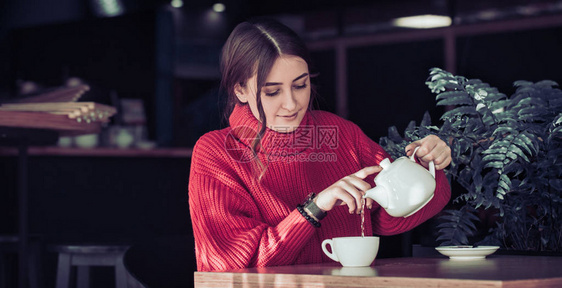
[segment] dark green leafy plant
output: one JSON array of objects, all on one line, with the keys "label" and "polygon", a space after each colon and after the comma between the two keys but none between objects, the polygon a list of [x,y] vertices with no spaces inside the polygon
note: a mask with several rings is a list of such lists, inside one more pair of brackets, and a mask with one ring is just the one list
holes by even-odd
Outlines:
[{"label": "dark green leafy plant", "polygon": [[[524,81],[515,81],[516,92],[510,97],[478,79],[468,79],[462,76],[457,76],[438,68],[432,68],[426,84],[436,96],[437,105],[451,108],[441,116],[442,126],[432,126],[427,112],[419,126],[412,122],[401,137],[394,126],[390,128],[388,137],[381,138],[380,144],[395,158],[400,156],[406,143],[422,138],[431,133],[436,134],[450,144],[453,161],[446,171],[450,177],[465,189],[452,200],[458,209],[445,210],[440,218],[438,241],[443,245],[463,245],[478,241],[474,244],[498,244],[508,249],[543,251],[562,251],[562,92],[553,81],[546,80],[535,83]],[[495,216],[495,226],[478,239],[478,225],[482,213]]]}]

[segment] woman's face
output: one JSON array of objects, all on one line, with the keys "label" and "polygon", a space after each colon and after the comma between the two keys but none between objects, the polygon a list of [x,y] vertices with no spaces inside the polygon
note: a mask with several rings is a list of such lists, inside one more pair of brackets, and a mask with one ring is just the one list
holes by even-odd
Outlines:
[{"label": "woman's face", "polygon": [[[286,55],[281,55],[275,62],[262,88],[260,96],[268,127],[275,131],[284,133],[291,132],[297,129],[303,119],[309,105],[311,93],[309,72],[307,63],[301,57]],[[256,98],[257,80],[257,75],[253,75],[248,81],[245,87],[236,86],[235,91],[239,100],[244,103],[248,103],[254,116],[259,120],[259,115]]]}]

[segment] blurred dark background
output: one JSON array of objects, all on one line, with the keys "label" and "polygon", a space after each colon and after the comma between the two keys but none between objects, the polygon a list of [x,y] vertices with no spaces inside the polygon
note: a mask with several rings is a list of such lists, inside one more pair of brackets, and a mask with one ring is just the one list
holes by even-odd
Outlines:
[{"label": "blurred dark background", "polygon": [[[10,1],[0,3],[0,99],[16,98],[23,83],[30,81],[42,87],[62,86],[69,78],[78,77],[95,88],[87,96],[99,102],[110,102],[109,91],[113,91],[121,98],[140,98],[146,106],[149,136],[161,146],[192,146],[200,134],[218,126],[218,56],[223,42],[236,24],[253,16],[269,16],[279,19],[297,31],[311,45],[316,71],[321,74],[316,81],[322,98],[318,106],[356,121],[375,140],[386,134],[386,126],[395,125],[402,129],[411,120],[420,120],[424,111],[429,110],[436,119],[441,112],[434,107],[433,97],[424,85],[430,67],[441,67],[471,78],[480,78],[509,95],[513,81],[523,79],[533,81],[545,79],[561,80],[555,68],[560,66],[560,33],[561,1],[551,0],[476,1],[456,0],[391,1],[387,0],[372,1],[360,0],[338,1],[307,0],[303,1],[209,0],[80,0]],[[391,19],[422,14],[446,15],[453,19],[452,26],[463,27],[452,37],[454,44],[448,43],[444,33],[436,34],[423,29],[407,29],[391,26]],[[222,4],[223,12],[215,12],[213,6],[218,3]],[[519,20],[532,22],[527,26],[517,25]],[[382,104],[390,109],[377,109]],[[338,58],[343,50],[344,59]]]},{"label": "blurred dark background", "polygon": [[[0,102],[22,98],[22,88],[31,82],[40,89],[62,86],[76,76],[93,87],[83,99],[109,104],[115,104],[115,98],[142,99],[146,112],[148,137],[163,148],[191,147],[202,133],[221,127],[221,96],[217,88],[219,83],[218,58],[223,42],[236,24],[253,16],[270,16],[278,19],[294,29],[309,43],[314,61],[312,69],[320,74],[315,80],[320,95],[319,108],[337,113],[355,122],[374,140],[386,135],[389,126],[396,125],[401,132],[411,120],[420,121],[425,111],[429,111],[435,123],[443,109],[435,107],[434,97],[424,83],[431,67],[440,67],[469,78],[480,78],[509,96],[513,91],[512,83],[517,80],[537,81],[547,79],[562,82],[562,1],[412,0],[390,1],[346,0],[342,1],[300,0],[270,1],[246,0],[180,0],[10,0],[0,2]],[[189,157],[94,157],[38,155],[30,158],[30,231],[43,236],[47,243],[67,242],[112,241],[141,242],[146,239],[187,237],[183,249],[189,254],[193,246],[187,201],[187,183],[189,176]],[[16,159],[11,155],[0,155],[0,219],[0,234],[16,231]],[[381,246],[380,257],[407,256],[412,244],[424,242],[431,245],[435,239],[429,223],[405,236],[394,237]],[[390,25],[393,18],[423,14],[448,15],[452,20],[452,27],[432,29],[407,29]],[[54,255],[47,254],[45,270],[47,288],[54,285]],[[188,267],[179,261],[173,269],[186,270],[184,281],[189,281],[195,265],[189,255]]]}]

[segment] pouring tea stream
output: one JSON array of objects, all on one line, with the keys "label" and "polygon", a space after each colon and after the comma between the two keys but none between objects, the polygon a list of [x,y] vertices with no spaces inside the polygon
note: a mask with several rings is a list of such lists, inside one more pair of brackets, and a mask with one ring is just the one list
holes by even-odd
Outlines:
[{"label": "pouring tea stream", "polygon": [[419,148],[417,146],[409,158],[405,156],[398,158],[392,164],[388,158],[381,161],[380,165],[383,169],[374,179],[376,186],[366,192],[364,198],[368,197],[377,202],[390,215],[394,217],[408,217],[421,209],[433,198],[436,185],[435,178],[435,166],[433,161],[429,162],[429,170],[415,162],[414,156]]}]

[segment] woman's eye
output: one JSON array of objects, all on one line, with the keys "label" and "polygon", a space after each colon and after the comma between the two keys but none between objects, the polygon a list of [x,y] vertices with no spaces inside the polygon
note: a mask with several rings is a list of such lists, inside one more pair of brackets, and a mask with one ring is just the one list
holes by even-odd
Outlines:
[{"label": "woman's eye", "polygon": [[278,95],[280,92],[280,90],[276,90],[271,92],[266,92],[265,95],[268,96],[272,97]]},{"label": "woman's eye", "polygon": [[307,87],[307,84],[305,83],[301,85],[295,85],[294,88],[297,89],[303,89]]}]

